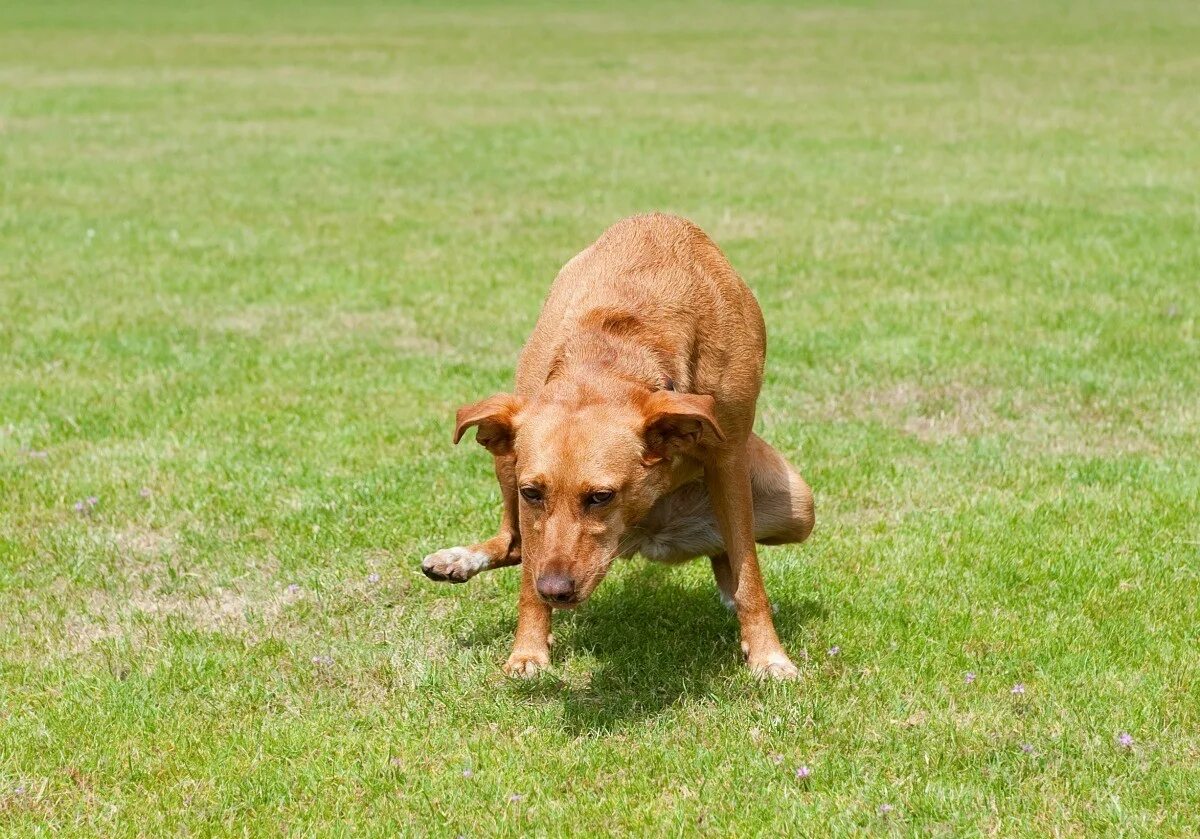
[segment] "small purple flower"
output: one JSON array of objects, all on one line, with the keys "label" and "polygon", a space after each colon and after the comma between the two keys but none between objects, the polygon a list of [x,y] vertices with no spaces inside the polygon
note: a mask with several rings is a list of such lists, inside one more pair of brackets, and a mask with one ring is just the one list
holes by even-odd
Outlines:
[{"label": "small purple flower", "polygon": [[293,596],[299,594],[301,591],[301,587],[297,584],[293,583],[286,586],[286,593]]},{"label": "small purple flower", "polygon": [[964,683],[969,685],[974,683],[976,679],[976,673],[968,671],[964,677]]},{"label": "small purple flower", "polygon": [[98,503],[98,497],[94,496],[87,497],[86,502],[89,507],[95,507]]},{"label": "small purple flower", "polygon": [[835,646],[830,647],[828,651],[828,655],[832,657],[837,656],[840,652],[840,646],[835,645]]},{"label": "small purple flower", "polygon": [[1031,744],[1027,743],[1022,743],[1020,746],[1021,751],[1027,754],[1034,754],[1034,748]]},{"label": "small purple flower", "polygon": [[376,584],[380,581],[381,577],[378,573],[371,573],[367,578],[367,582],[370,584]]},{"label": "small purple flower", "polygon": [[1026,689],[1023,683],[1015,683],[1011,689],[1011,694],[1018,696],[1024,695],[1026,693]]},{"label": "small purple flower", "polygon": [[807,780],[811,775],[811,769],[806,765],[802,765],[796,769],[795,775],[798,780]]},{"label": "small purple flower", "polygon": [[894,808],[890,803],[884,803],[879,806],[878,811],[880,815],[886,815],[892,812]]},{"label": "small purple flower", "polygon": [[84,501],[76,501],[73,506],[74,510],[81,513],[85,511],[86,507]]},{"label": "small purple flower", "polygon": [[519,793],[513,793],[508,796],[508,801],[514,803],[522,801],[524,799],[524,795]]},{"label": "small purple flower", "polygon": [[334,664],[333,660],[330,656],[320,655],[312,657],[312,663],[321,666],[330,666]]},{"label": "small purple flower", "polygon": [[14,788],[14,794],[18,796],[24,795],[25,791],[24,785],[19,785]]},{"label": "small purple flower", "polygon": [[1135,742],[1131,734],[1123,731],[1118,735],[1117,740],[1118,744],[1122,747],[1128,749],[1132,748]]},{"label": "small purple flower", "polygon": [[775,765],[779,765],[783,762],[784,758],[781,754],[774,753],[769,756],[769,760]]},{"label": "small purple flower", "polygon": [[140,497],[144,498],[148,498],[152,495],[150,488],[143,486],[139,491]]},{"label": "small purple flower", "polygon": [[469,779],[473,778],[473,771],[469,768],[467,768],[462,771],[462,778]]}]

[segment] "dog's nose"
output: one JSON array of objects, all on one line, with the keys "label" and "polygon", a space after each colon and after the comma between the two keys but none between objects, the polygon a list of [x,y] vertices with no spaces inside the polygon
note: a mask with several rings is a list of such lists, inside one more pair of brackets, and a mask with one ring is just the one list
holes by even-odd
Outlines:
[{"label": "dog's nose", "polygon": [[566,603],[572,601],[575,595],[575,581],[571,578],[563,575],[549,574],[538,578],[536,582],[536,591],[546,600],[559,603]]}]

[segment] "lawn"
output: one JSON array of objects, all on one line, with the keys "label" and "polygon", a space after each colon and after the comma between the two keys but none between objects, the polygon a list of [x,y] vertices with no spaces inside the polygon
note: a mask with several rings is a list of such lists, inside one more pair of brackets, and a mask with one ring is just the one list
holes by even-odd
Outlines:
[{"label": "lawn", "polygon": [[[1200,827],[1200,13],[1194,2],[1045,2],[579,6],[83,2],[0,0],[0,831],[7,835],[978,835],[1196,835]],[[635,561],[619,566],[582,611],[556,617],[552,675],[525,683],[502,677],[516,617],[514,568],[446,587],[420,575],[423,554],[494,533],[499,501],[485,451],[449,443],[455,407],[510,386],[515,358],[557,268],[617,218],[655,208],[687,215],[713,235],[762,302],[770,343],[758,431],[798,466],[816,492],[817,528],[807,544],[761,551],[781,637],[803,672],[795,684],[758,684],[739,663],[736,622],[720,605],[705,562],[673,570]]]}]

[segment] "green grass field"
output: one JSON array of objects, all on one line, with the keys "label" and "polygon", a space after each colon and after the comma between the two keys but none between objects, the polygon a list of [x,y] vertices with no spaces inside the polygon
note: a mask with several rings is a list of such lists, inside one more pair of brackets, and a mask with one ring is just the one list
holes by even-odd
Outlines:
[{"label": "green grass field", "polygon": [[[0,831],[5,835],[598,835],[1197,835],[1200,819],[1200,12],[1194,2],[857,3],[850,5],[407,6],[263,3],[1,2],[0,21]],[[458,587],[433,585],[418,570],[425,552],[492,534],[499,501],[485,451],[448,442],[456,406],[510,386],[515,358],[556,269],[616,219],[653,208],[690,216],[715,238],[762,301],[771,341],[758,430],[798,465],[817,493],[817,529],[807,545],[762,550],[780,633],[804,674],[797,684],[757,684],[739,664],[736,622],[720,605],[705,562],[674,571],[637,562],[619,566],[583,611],[557,616],[553,676],[519,684],[501,676],[515,621],[516,572],[499,571]]]}]

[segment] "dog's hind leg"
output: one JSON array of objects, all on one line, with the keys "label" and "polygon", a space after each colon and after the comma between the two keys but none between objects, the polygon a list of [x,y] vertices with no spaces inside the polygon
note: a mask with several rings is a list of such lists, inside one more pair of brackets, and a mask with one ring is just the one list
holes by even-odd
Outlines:
[{"label": "dog's hind leg", "polygon": [[515,469],[515,458],[511,453],[493,457],[496,474],[501,489],[503,509],[499,532],[496,536],[471,546],[459,546],[443,549],[426,556],[422,562],[422,572],[432,580],[462,583],[482,571],[519,564],[521,560],[520,537],[517,514],[517,483]]},{"label": "dog's hind leg", "polygon": [[752,486],[755,541],[766,546],[803,542],[812,531],[815,522],[812,492],[806,482],[778,451],[756,435],[751,434],[747,444]]},{"label": "dog's hind leg", "polygon": [[711,556],[710,558],[712,569],[722,604],[731,611],[735,611],[735,604],[734,595],[736,591],[736,579],[734,578],[728,555],[722,552]]},{"label": "dog's hind leg", "polygon": [[[814,525],[813,500],[811,490],[803,479],[781,454],[756,435],[751,435],[747,445],[750,456],[755,538],[762,545],[777,545],[800,542],[807,538]],[[709,555],[722,603],[734,611],[737,583],[728,555],[723,550]]]}]

